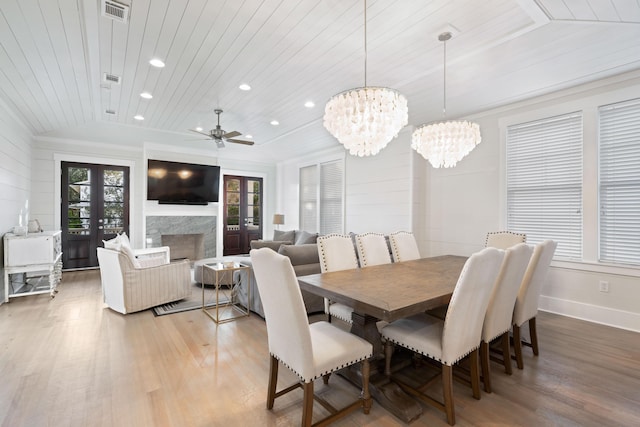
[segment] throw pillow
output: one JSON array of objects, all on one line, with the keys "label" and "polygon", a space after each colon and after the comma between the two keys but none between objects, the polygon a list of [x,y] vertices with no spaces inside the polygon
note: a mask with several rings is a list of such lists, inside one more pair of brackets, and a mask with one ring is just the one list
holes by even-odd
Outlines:
[{"label": "throw pillow", "polygon": [[134,267],[135,268],[140,268],[142,267],[140,263],[136,257],[129,243],[128,237],[125,241],[125,239],[121,239],[121,252],[127,256],[130,260]]},{"label": "throw pillow", "polygon": [[120,251],[121,247],[121,237],[122,236],[118,235],[114,238],[109,240],[103,240],[103,242],[104,248],[112,250]]},{"label": "throw pillow", "polygon": [[289,241],[279,241],[259,240],[252,240],[250,244],[251,249],[259,249],[265,247],[269,248],[277,252],[282,245],[290,245],[293,243]]},{"label": "throw pillow", "polygon": [[293,244],[295,240],[295,230],[283,231],[278,230],[274,230],[274,234],[273,241],[287,241]]},{"label": "throw pillow", "polygon": [[298,232],[296,237],[295,244],[296,245],[298,245],[316,243],[317,241],[318,234],[316,233],[310,233],[306,231],[303,230]]}]

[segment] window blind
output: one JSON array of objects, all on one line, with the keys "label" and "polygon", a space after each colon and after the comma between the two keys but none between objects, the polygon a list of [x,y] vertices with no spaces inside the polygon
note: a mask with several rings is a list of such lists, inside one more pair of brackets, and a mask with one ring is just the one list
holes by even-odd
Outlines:
[{"label": "window blind", "polygon": [[599,246],[599,260],[605,262],[640,265],[640,99],[599,107],[599,196],[600,208],[599,225],[600,229]]},{"label": "window blind", "polygon": [[343,229],[343,165],[343,161],[334,161],[320,164],[320,234],[341,233]]},{"label": "window blind", "polygon": [[318,165],[313,165],[301,168],[299,172],[300,212],[300,229],[310,232],[318,232]]},{"label": "window blind", "polygon": [[539,243],[546,239],[558,241],[556,256],[577,259],[582,259],[582,149],[583,145],[582,130],[582,114],[577,112],[507,127],[506,147],[507,153],[507,225],[509,230],[527,234],[527,242],[533,244]]}]

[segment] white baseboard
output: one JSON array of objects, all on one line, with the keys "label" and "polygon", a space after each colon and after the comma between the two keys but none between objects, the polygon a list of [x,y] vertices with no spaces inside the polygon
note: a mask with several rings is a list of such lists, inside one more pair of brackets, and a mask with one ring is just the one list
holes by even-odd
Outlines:
[{"label": "white baseboard", "polygon": [[636,332],[640,332],[640,313],[636,313],[625,311],[567,300],[545,296],[541,296],[539,300],[539,310],[575,318],[618,328]]}]

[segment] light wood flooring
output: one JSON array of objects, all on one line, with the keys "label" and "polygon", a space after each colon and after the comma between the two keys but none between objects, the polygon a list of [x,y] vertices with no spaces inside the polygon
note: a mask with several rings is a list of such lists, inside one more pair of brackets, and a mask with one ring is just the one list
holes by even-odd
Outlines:
[{"label": "light wood flooring", "polygon": [[[273,412],[265,409],[269,361],[265,323],[256,315],[218,326],[199,310],[157,317],[150,310],[124,316],[105,308],[102,303],[98,271],[65,272],[56,299],[43,295],[16,298],[0,307],[0,426],[275,426],[300,425],[302,392],[295,392],[276,400]],[[497,364],[492,364],[494,394],[483,393],[480,401],[473,400],[469,388],[459,383],[454,384],[457,426],[640,426],[640,334],[616,329],[546,313],[539,313],[538,325],[541,354],[536,358],[525,348],[525,370],[514,369],[513,376],[506,376]],[[375,403],[370,414],[355,413],[335,424],[339,426],[396,426],[404,424]],[[315,385],[327,399],[336,403],[358,391],[335,374],[327,387],[320,380]],[[447,426],[444,414],[426,405],[423,414],[411,426]],[[295,379],[286,368],[280,368],[281,378]],[[317,403],[314,407],[315,419],[326,413]]]}]

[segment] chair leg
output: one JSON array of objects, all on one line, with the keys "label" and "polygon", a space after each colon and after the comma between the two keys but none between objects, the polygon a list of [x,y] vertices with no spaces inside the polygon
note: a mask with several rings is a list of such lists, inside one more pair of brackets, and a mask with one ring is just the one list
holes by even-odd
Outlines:
[{"label": "chair leg", "polygon": [[502,342],[503,362],[505,369],[505,374],[512,375],[511,353],[509,332],[507,330],[502,336]]},{"label": "chair leg", "polygon": [[529,327],[531,342],[532,347],[534,355],[537,356],[539,355],[539,351],[537,335],[536,321],[536,317],[534,317],[529,320]]},{"label": "chair leg", "polygon": [[386,340],[384,349],[385,351],[385,369],[384,373],[387,377],[391,375],[391,357],[393,352],[394,344],[392,343],[388,340]]},{"label": "chair leg", "polygon": [[518,369],[523,369],[522,343],[521,339],[520,326],[516,325],[513,325],[513,332],[514,348],[516,359]]},{"label": "chair leg", "polygon": [[453,370],[452,366],[442,364],[442,371],[443,393],[445,410],[447,418],[447,422],[451,425],[455,425],[455,411],[453,399]]},{"label": "chair leg", "polygon": [[368,359],[362,361],[361,373],[362,377],[362,388],[363,410],[364,414],[369,414],[372,404],[372,399],[370,393],[369,387],[370,369],[370,363]]},{"label": "chair leg", "polygon": [[476,349],[470,353],[470,376],[472,387],[473,397],[478,400],[481,398],[480,389],[479,361],[478,358],[479,351],[480,350]]},{"label": "chair leg", "polygon": [[279,362],[274,356],[270,356],[270,369],[268,386],[267,403],[267,409],[273,409],[275,399],[277,382],[278,370],[278,366]]},{"label": "chair leg", "polygon": [[484,387],[485,392],[490,393],[492,392],[491,388],[490,367],[489,344],[482,340],[480,348],[480,355],[482,372],[482,376]]},{"label": "chair leg", "polygon": [[304,393],[303,398],[303,404],[302,427],[310,427],[312,424],[312,418],[314,395],[314,385],[313,380],[307,383],[303,383],[303,389]]}]

